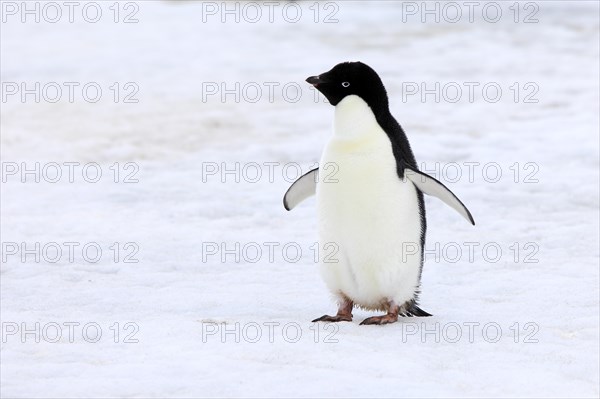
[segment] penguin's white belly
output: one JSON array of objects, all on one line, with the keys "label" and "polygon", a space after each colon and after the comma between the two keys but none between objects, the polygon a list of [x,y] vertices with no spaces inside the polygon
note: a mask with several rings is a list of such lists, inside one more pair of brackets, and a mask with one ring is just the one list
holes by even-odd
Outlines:
[{"label": "penguin's white belly", "polygon": [[[368,107],[365,111],[361,100],[345,98],[336,108],[336,133],[325,149],[321,162],[321,173],[317,187],[317,202],[319,218],[319,233],[321,247],[332,242],[337,250],[336,255],[321,259],[321,273],[329,289],[337,296],[346,296],[358,305],[368,309],[384,309],[388,301],[393,301],[400,305],[413,298],[418,287],[421,262],[420,242],[421,222],[416,188],[410,181],[400,179],[396,172],[396,163],[388,137],[378,124],[371,121],[374,117]],[[337,120],[351,112],[355,117],[353,126],[346,126]],[[331,245],[326,253],[332,253]]]}]

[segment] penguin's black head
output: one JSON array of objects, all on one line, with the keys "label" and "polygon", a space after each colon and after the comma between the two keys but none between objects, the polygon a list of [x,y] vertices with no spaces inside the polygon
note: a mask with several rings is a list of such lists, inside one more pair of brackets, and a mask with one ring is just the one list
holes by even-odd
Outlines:
[{"label": "penguin's black head", "polygon": [[324,95],[331,104],[335,106],[348,95],[356,95],[360,97],[373,109],[387,109],[388,105],[387,93],[381,80],[375,71],[367,65],[361,62],[345,62],[336,65],[329,71],[316,76],[311,76],[305,80],[311,84]]}]

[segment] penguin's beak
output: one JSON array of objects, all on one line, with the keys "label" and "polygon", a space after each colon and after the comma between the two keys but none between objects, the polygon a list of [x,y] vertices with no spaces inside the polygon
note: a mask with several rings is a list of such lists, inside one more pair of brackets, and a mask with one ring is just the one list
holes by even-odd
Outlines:
[{"label": "penguin's beak", "polygon": [[316,87],[320,84],[325,83],[325,80],[323,79],[319,76],[311,76],[306,79],[306,83],[307,82],[315,87]]}]

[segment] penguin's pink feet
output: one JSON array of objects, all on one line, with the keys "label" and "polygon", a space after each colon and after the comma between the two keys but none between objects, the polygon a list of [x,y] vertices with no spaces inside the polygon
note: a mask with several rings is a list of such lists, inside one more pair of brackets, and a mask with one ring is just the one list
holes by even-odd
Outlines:
[{"label": "penguin's pink feet", "polygon": [[361,322],[360,325],[380,325],[389,324],[397,322],[398,318],[398,314],[385,314],[387,315],[369,317]]},{"label": "penguin's pink feet", "polygon": [[398,318],[399,311],[400,307],[393,302],[390,302],[389,307],[388,313],[386,315],[369,317],[361,322],[360,325],[380,325],[389,324],[397,322]]},{"label": "penguin's pink feet", "polygon": [[324,315],[312,321],[313,322],[318,322],[322,321],[325,322],[329,322],[352,321],[353,317],[352,312],[353,306],[353,302],[345,298],[339,305],[337,314],[334,316]]},{"label": "penguin's pink feet", "polygon": [[347,321],[351,322],[353,319],[353,315],[348,315],[338,314],[335,316],[324,315],[316,319],[312,320],[312,322],[334,322]]}]

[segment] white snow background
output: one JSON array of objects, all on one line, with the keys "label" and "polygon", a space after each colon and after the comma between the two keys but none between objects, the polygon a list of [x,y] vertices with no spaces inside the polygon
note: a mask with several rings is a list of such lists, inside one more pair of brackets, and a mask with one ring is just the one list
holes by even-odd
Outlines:
[{"label": "white snow background", "polygon": [[[64,7],[62,21],[37,23],[4,13],[1,28],[1,75],[4,96],[7,83],[79,82],[72,104],[65,91],[57,103],[10,95],[1,102],[1,155],[4,172],[1,193],[2,266],[1,271],[1,397],[469,397],[599,397],[599,8],[597,2],[538,1],[534,24],[522,22],[535,8],[517,2],[520,13],[515,24],[513,2],[498,2],[504,14],[496,24],[481,17],[482,1],[469,23],[465,3],[457,2],[464,15],[458,23],[409,15],[401,2],[321,2],[316,23],[313,2],[299,3],[303,14],[296,24],[283,19],[284,2],[278,2],[270,24],[267,6],[259,2],[263,19],[253,24],[249,7],[237,24],[234,16],[208,15],[202,2],[137,1],[137,23],[121,23],[133,9],[120,2],[120,23],[113,22],[112,2],[101,2],[103,16],[98,23],[85,22],[78,7],[70,24]],[[336,310],[318,272],[311,247],[317,239],[314,198],[288,213],[281,200],[290,183],[283,175],[284,166],[296,162],[305,171],[318,160],[331,131],[333,111],[303,80],[346,60],[360,60],[372,66],[386,83],[393,113],[405,129],[418,161],[449,186],[469,207],[477,223],[473,228],[437,199],[428,197],[428,248],[461,248],[460,258],[429,256],[423,270],[421,304],[434,317],[403,320],[388,326],[358,326],[361,320],[375,313],[356,310],[353,323],[313,324],[309,320]],[[458,102],[406,94],[407,82],[428,84],[456,82],[465,90]],[[70,183],[65,166],[57,184],[29,175],[8,173],[11,166],[34,168],[37,161],[42,168],[50,163],[80,162]],[[12,243],[34,245],[80,243],[70,260],[66,248],[54,264],[51,249],[39,258],[13,251]],[[232,88],[254,82],[264,88],[257,102],[254,94],[205,97],[207,82]],[[210,242],[264,249],[255,263],[255,252],[209,256],[202,248]],[[137,103],[114,102],[109,87],[116,82],[122,87],[129,81],[137,85]],[[83,101],[80,87],[94,81],[104,89],[100,102]],[[95,161],[104,173],[97,184],[83,180],[81,166]],[[498,102],[486,101],[480,88],[494,81],[504,90]],[[247,167],[238,183],[234,175],[202,174],[215,165],[221,168]],[[104,252],[96,264],[81,254],[85,243],[98,243]],[[296,263],[293,249],[284,257],[282,246],[296,242],[303,254]],[[122,181],[137,164],[136,184]],[[472,102],[464,82],[478,82]],[[122,258],[137,246],[136,264]],[[121,172],[117,184],[110,166],[117,161]],[[253,162],[262,165],[262,176],[252,184],[256,169]],[[470,180],[465,162],[478,163]],[[516,82],[521,91],[517,103],[510,88]],[[265,243],[278,243],[271,260]],[[472,260],[464,243],[477,243]],[[121,250],[116,261],[110,248],[116,241]],[[265,82],[277,83],[271,100]],[[461,177],[454,174],[446,165],[460,165]],[[498,165],[503,175],[494,183],[491,178]],[[272,179],[264,162],[274,162]],[[332,11],[337,22],[323,22]],[[302,90],[296,103],[294,86]],[[293,179],[296,168],[285,169]]]}]

